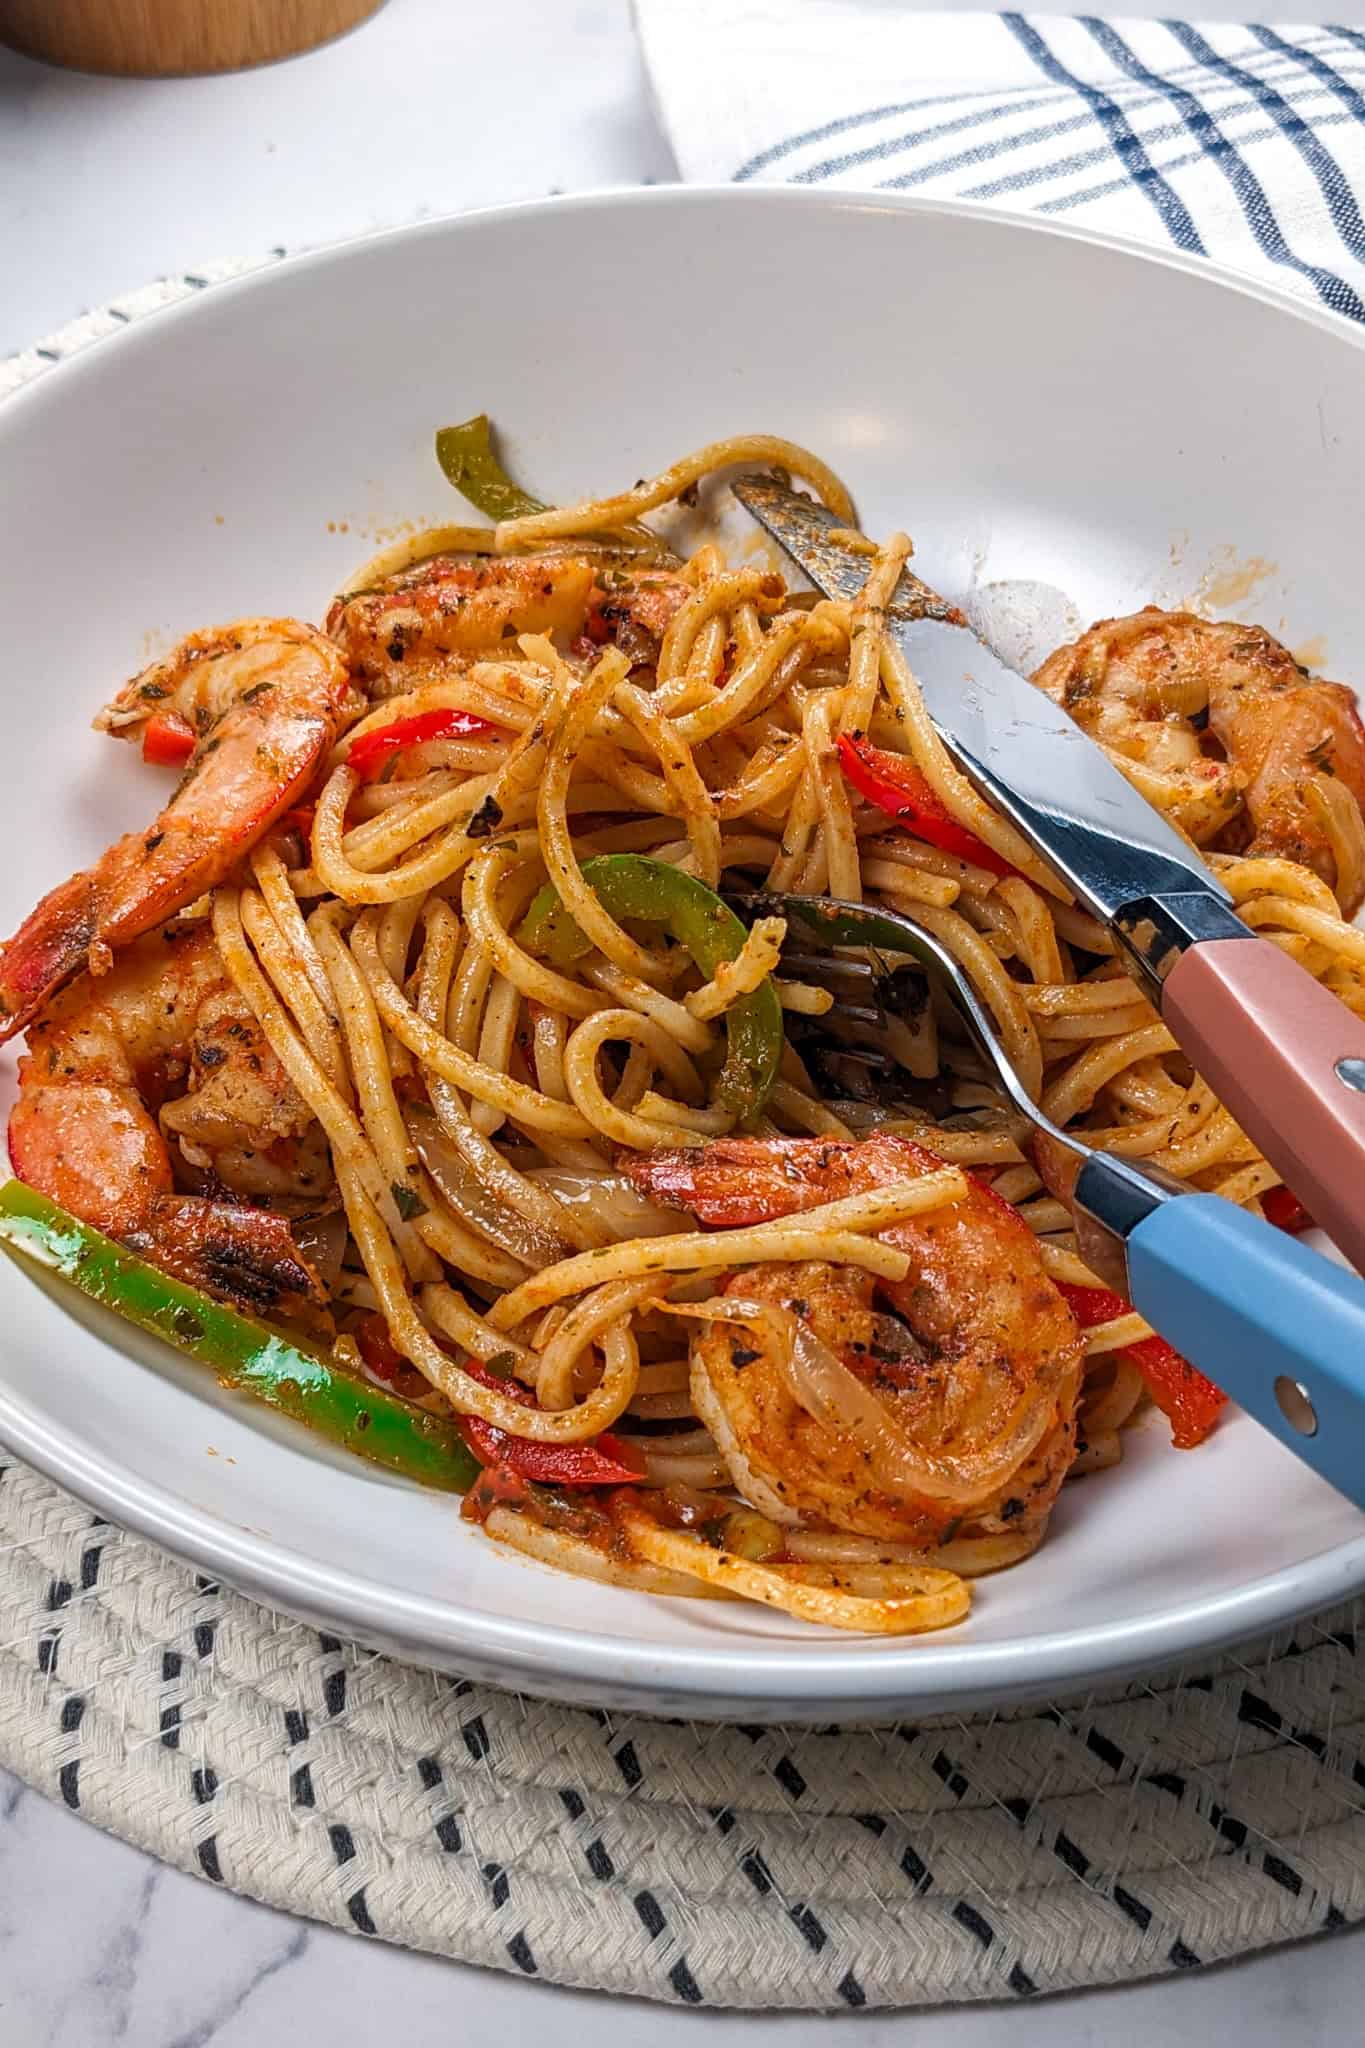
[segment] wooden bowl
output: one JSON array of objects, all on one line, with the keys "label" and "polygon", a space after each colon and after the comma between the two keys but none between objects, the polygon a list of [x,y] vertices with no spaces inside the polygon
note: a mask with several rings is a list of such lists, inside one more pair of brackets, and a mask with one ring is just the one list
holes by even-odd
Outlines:
[{"label": "wooden bowl", "polygon": [[76,69],[109,74],[170,76],[231,70],[273,61],[301,52],[346,31],[377,10],[383,0],[0,0],[0,42],[35,58]]}]

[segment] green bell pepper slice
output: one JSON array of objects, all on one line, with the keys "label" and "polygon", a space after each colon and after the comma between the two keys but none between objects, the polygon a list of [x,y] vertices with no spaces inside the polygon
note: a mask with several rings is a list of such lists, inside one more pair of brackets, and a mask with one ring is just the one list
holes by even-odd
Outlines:
[{"label": "green bell pepper slice", "polygon": [[174,1344],[214,1370],[221,1384],[252,1396],[363,1459],[422,1484],[451,1492],[465,1493],[481,1471],[454,1424],[383,1392],[152,1266],[70,1214],[21,1181],[13,1179],[0,1188],[0,1243],[67,1279],[91,1299],[113,1309],[134,1325]]},{"label": "green bell pepper slice", "polygon": [[[483,413],[463,423],[438,429],[434,445],[439,465],[450,484],[487,518],[496,523],[537,514],[551,508],[510,479],[493,449],[489,417]],[[676,562],[677,557],[664,541],[641,522],[632,522],[603,536],[583,535],[582,542],[596,551],[659,562]]]},{"label": "green bell pepper slice", "polygon": [[[612,918],[659,927],[686,950],[708,980],[722,963],[737,958],[747,937],[746,926],[707,884],[671,864],[634,854],[603,854],[584,861],[581,873]],[[718,1099],[745,1124],[752,1124],[761,1112],[777,1076],[784,1036],[780,1002],[770,976],[726,1012],[727,1058],[718,1082]],[[521,944],[565,970],[590,950],[590,942],[571,918],[552,884],[546,884],[530,904],[518,934]]]},{"label": "green bell pepper slice", "polygon": [[448,481],[479,511],[495,523],[539,513],[550,508],[517,485],[506,473],[492,448],[490,421],[483,413],[463,423],[438,429],[435,440],[437,459]]}]

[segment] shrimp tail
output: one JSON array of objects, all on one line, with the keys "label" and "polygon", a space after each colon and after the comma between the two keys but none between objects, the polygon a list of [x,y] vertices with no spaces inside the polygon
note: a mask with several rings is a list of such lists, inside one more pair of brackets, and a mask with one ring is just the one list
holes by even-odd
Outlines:
[{"label": "shrimp tail", "polygon": [[284,1216],[240,1202],[175,1193],[168,1158],[153,1120],[129,1103],[126,1090],[91,1082],[75,1089],[33,1084],[41,1062],[31,1057],[21,1064],[21,1090],[10,1119],[8,1138],[11,1161],[18,1177],[181,1279],[253,1314],[325,1304],[323,1285],[298,1248]]},{"label": "shrimp tail", "polygon": [[[646,1154],[622,1151],[616,1164],[641,1192],[662,1205],[687,1210],[702,1224],[714,1228],[740,1228],[786,1217],[855,1192],[881,1150],[876,1143],[797,1138],[769,1140],[737,1138],[715,1140],[701,1148],[658,1149]],[[900,1174],[936,1171],[943,1163],[926,1150],[898,1137],[892,1165]]]},{"label": "shrimp tail", "polygon": [[1028,1148],[1036,1170],[1050,1194],[1070,1207],[1082,1161],[1077,1154],[1043,1131],[1035,1130],[1031,1137]]},{"label": "shrimp tail", "polygon": [[99,926],[98,905],[90,873],[79,873],[67,879],[42,899],[9,941],[0,946],[0,1044],[17,1034],[38,1014],[50,995],[86,963]]},{"label": "shrimp tail", "polygon": [[293,1311],[305,1303],[320,1308],[326,1300],[322,1282],[296,1246],[286,1217],[244,1204],[171,1194],[155,1201],[137,1227],[124,1233],[124,1243],[178,1277],[254,1315]]},{"label": "shrimp tail", "polygon": [[711,1228],[741,1228],[792,1214],[801,1206],[799,1181],[788,1180],[776,1155],[778,1145],[721,1139],[699,1148],[660,1149],[646,1154],[621,1152],[616,1163],[640,1192],[659,1205],[687,1211],[699,1222]]},{"label": "shrimp tail", "polygon": [[702,1148],[663,1148],[644,1154],[621,1150],[615,1164],[641,1193],[661,1206],[684,1211],[710,1227],[742,1227],[789,1212],[772,1204],[782,1193],[780,1174],[759,1160],[750,1169],[721,1155],[731,1148],[720,1139]]}]

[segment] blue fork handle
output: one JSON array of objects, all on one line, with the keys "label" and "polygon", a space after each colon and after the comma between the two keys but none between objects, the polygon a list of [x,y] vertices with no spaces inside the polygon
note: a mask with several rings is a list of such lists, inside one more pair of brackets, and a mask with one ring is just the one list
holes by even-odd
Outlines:
[{"label": "blue fork handle", "polygon": [[1133,1306],[1175,1347],[1289,1448],[1356,1505],[1365,1508],[1365,1282],[1260,1219],[1211,1194],[1193,1194],[1161,1203],[1126,1238]]}]

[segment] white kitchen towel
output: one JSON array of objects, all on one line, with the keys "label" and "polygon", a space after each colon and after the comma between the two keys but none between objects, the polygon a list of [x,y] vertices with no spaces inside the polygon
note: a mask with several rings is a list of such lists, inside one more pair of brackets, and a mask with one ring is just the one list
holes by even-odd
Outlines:
[{"label": "white kitchen towel", "polygon": [[658,104],[685,179],[698,182],[785,182],[967,201],[1098,229],[1221,262],[1365,322],[1365,31],[1340,26],[1242,25],[1008,13],[908,12],[899,0],[636,0],[637,21]]}]

